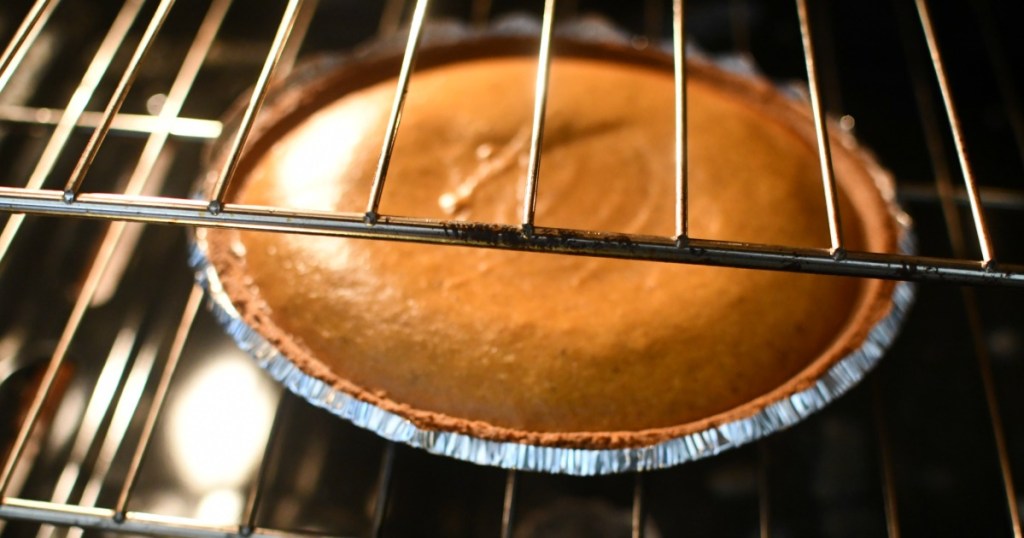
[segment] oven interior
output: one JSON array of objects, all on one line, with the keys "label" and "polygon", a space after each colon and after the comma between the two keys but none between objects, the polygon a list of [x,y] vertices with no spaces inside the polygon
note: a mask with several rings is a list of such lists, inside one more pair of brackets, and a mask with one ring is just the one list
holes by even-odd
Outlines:
[{"label": "oven interior", "polygon": [[[976,287],[921,282],[916,303],[897,343],[866,381],[810,420],[754,444],[675,468],[637,474],[585,478],[522,473],[461,463],[383,441],[300,401],[271,382],[224,334],[205,307],[189,268],[186,227],[41,215],[18,206],[17,189],[59,189],[73,173],[150,22],[169,1],[73,2],[14,0],[0,4],[0,44],[25,42],[0,70],[0,188],[0,226],[0,461],[4,462],[0,498],[0,535],[5,537],[128,534],[166,536],[285,535],[600,536],[1021,536],[1017,482],[1024,464],[1024,306],[1020,272]],[[897,178],[898,198],[914,220],[921,255],[942,259],[980,260],[968,193],[919,15],[923,6],[929,14],[998,264],[1024,264],[1024,38],[1017,28],[1024,9],[1013,2],[872,1],[809,3],[824,108],[870,147]],[[414,2],[180,0],[169,10],[86,177],[86,191],[188,198],[208,142],[219,134],[224,112],[256,83],[285,10],[299,7],[278,68],[408,31]],[[709,53],[747,59],[782,85],[807,83],[797,4],[791,1],[689,0],[684,7],[687,38]],[[555,7],[555,23],[597,17],[634,36],[635,44],[672,43],[673,3],[561,0]],[[483,24],[523,16],[541,20],[542,1],[437,1],[428,7],[429,23]],[[192,91],[176,92],[171,86],[187,70],[193,71]],[[208,37],[206,58],[191,66],[188,55]],[[43,22],[19,34],[34,16]]]}]

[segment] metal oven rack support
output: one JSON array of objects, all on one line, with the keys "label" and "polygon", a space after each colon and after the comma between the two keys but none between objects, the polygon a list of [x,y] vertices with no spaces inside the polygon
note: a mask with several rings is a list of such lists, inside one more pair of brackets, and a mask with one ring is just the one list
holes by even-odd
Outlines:
[{"label": "metal oven rack support", "polygon": [[[1024,286],[1024,266],[997,261],[984,212],[984,194],[977,184],[926,1],[914,0],[920,27],[903,20],[905,39],[921,39],[915,33],[922,32],[932,61],[932,73],[923,65],[911,65],[921,110],[934,108],[928,77],[935,77],[964,182],[963,193],[969,206],[980,259],[970,259],[954,205],[957,194],[944,158],[942,126],[926,112],[921,114],[955,258],[939,258],[851,251],[843,246],[817,62],[826,56],[809,20],[807,0],[796,1],[818,146],[831,247],[818,249],[714,241],[688,236],[686,157],[686,115],[683,0],[672,1],[676,91],[677,224],[675,237],[653,237],[535,227],[533,223],[542,143],[556,0],[546,0],[542,19],[528,181],[521,226],[500,226],[488,223],[440,222],[377,213],[421,34],[428,15],[428,0],[417,0],[412,11],[408,41],[373,189],[365,214],[309,212],[239,205],[224,201],[233,173],[270,82],[293,65],[317,5],[316,0],[288,0],[231,147],[231,156],[206,201],[146,195],[159,190],[160,177],[154,171],[169,136],[216,137],[221,129],[215,120],[179,117],[181,108],[213,44],[232,0],[212,0],[158,116],[137,116],[118,112],[174,0],[160,0],[103,113],[84,110],[146,2],[127,0],[112,25],[69,104],[61,111],[7,107],[0,111],[0,121],[56,125],[42,158],[24,187],[0,187],[0,210],[12,213],[0,235],[0,263],[17,237],[25,215],[54,215],[111,221],[12,449],[0,470],[0,517],[114,531],[189,536],[294,536],[292,531],[255,527],[262,479],[258,477],[248,495],[242,520],[236,525],[223,526],[129,510],[132,490],[202,297],[195,286],[183,312],[138,443],[115,507],[99,508],[25,499],[6,494],[66,355],[103,276],[122,243],[127,222],[225,227],[561,253],[908,280]],[[106,136],[121,130],[148,133],[147,143],[124,192],[84,193],[86,175]],[[963,291],[993,429],[1014,536],[1022,536],[1015,492],[992,375],[973,291]],[[0,59],[0,92],[4,88],[61,1],[35,0]],[[43,188],[73,129],[92,128],[92,137],[63,189]],[[899,514],[892,492],[893,482],[884,415],[876,410],[886,490],[886,514],[890,536],[899,536]],[[381,462],[373,520],[373,535],[381,531],[396,454],[390,444]],[[505,487],[501,536],[512,536],[518,475],[509,471]],[[638,474],[633,495],[633,536],[643,536],[646,510],[642,475]],[[770,492],[762,472],[759,487],[761,536],[769,536]],[[389,0],[382,13],[381,33],[395,31],[405,2]],[[1018,133],[1022,128],[1011,82],[1004,76],[999,81]],[[483,0],[472,3],[473,20],[486,20],[491,2]],[[648,19],[656,18],[660,3],[647,1]],[[766,446],[759,451],[761,463],[771,457]],[[1003,65],[994,46],[994,64]]]},{"label": "metal oven rack support", "polygon": [[[678,237],[658,237],[535,227],[533,221],[548,86],[547,75],[551,58],[549,45],[553,29],[554,1],[548,0],[544,11],[523,221],[521,226],[432,220],[377,214],[391,156],[427,10],[428,0],[417,1],[375,180],[365,214],[300,211],[229,203],[224,200],[240,155],[299,12],[301,0],[289,1],[236,133],[229,144],[230,153],[207,200],[143,196],[138,193],[82,193],[84,178],[110,128],[136,73],[172,2],[160,4],[75,168],[63,189],[42,189],[45,174],[40,174],[24,188],[0,187],[0,209],[15,213],[280,231],[613,257],[922,281],[1024,285],[1024,266],[997,262],[958,119],[925,2],[917,4],[954,138],[982,259],[938,258],[850,251],[843,248],[828,140],[814,60],[814,47],[804,1],[798,2],[811,98],[817,132],[831,248],[815,249],[701,239],[686,235],[686,195],[684,62],[677,54],[676,78]],[[51,1],[39,0],[0,61],[9,71],[16,67],[18,56],[45,21]],[[680,2],[674,12],[680,29],[674,33],[677,52],[681,51],[683,9]],[[77,124],[80,113],[70,116]]]}]

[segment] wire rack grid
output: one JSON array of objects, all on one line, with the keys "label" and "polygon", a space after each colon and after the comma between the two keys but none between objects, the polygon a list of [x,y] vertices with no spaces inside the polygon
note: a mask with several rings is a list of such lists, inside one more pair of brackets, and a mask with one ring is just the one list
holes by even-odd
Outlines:
[{"label": "wire rack grid", "polygon": [[[83,217],[111,222],[97,234],[96,248],[86,257],[82,279],[0,472],[0,519],[32,521],[56,526],[145,534],[191,536],[292,536],[304,533],[256,524],[266,476],[270,472],[269,443],[243,501],[240,520],[224,525],[130,509],[144,463],[202,304],[202,292],[194,286],[176,314],[175,327],[144,374],[151,391],[132,400],[146,411],[126,414],[140,429],[133,444],[115,434],[112,449],[130,455],[115,494],[106,506],[58,499],[41,500],[13,495],[38,447],[48,416],[48,402],[56,397],[72,346],[111,278],[139,244],[139,231],[130,222],[245,228],[527,250],[557,250],[568,253],[897,279],[1017,286],[1024,284],[1024,268],[996,257],[985,209],[1023,206],[1020,190],[979,187],[927,2],[917,0],[912,7],[917,20],[902,18],[906,40],[922,40],[932,62],[910,64],[921,110],[932,110],[941,102],[942,121],[925,112],[921,118],[936,177],[936,187],[912,186],[908,196],[938,200],[947,226],[953,256],[932,258],[845,250],[835,205],[836,189],[831,164],[823,101],[839,99],[839,89],[828,73],[828,32],[812,24],[814,6],[797,0],[796,11],[810,98],[817,130],[823,194],[828,209],[829,249],[810,249],[713,241],[689,236],[687,211],[685,61],[684,1],[675,0],[669,10],[675,56],[676,97],[677,219],[675,238],[630,237],[628,248],[599,234],[534,227],[538,175],[555,14],[576,10],[575,5],[557,10],[555,0],[546,0],[541,15],[535,106],[532,121],[529,172],[520,227],[478,223],[440,223],[378,212],[404,101],[424,26],[429,14],[428,0],[387,2],[380,11],[379,33],[395,33],[408,12],[408,37],[393,108],[365,214],[324,214],[237,205],[225,201],[235,167],[271,82],[291,69],[320,7],[316,0],[287,0],[257,60],[259,68],[227,161],[206,201],[165,194],[164,184],[177,140],[203,141],[221,136],[218,120],[181,115],[198,76],[214,58],[222,25],[232,7],[232,0],[212,0],[190,38],[183,59],[154,114],[129,114],[121,111],[175,7],[173,0],[127,0],[116,11],[64,109],[0,104],[0,122],[47,128],[47,141],[22,186],[0,186],[0,210],[10,213],[0,234],[0,262],[14,255],[27,215]],[[1013,536],[1021,536],[1018,506],[1006,436],[975,292],[965,287],[962,292],[999,465],[1005,510]],[[22,14],[0,59],[0,92],[12,90],[17,72],[46,37],[46,26],[59,11],[60,0],[35,0]],[[89,193],[87,177],[108,137],[140,137],[146,141],[118,190]],[[876,410],[887,532],[898,537],[901,529],[886,414]],[[387,444],[379,461],[370,504],[370,535],[381,535],[392,489],[397,448]],[[515,472],[505,472],[499,534],[512,536],[520,479]],[[634,536],[645,535],[648,510],[644,475],[636,475],[631,497],[630,527]],[[49,188],[62,155],[82,131],[89,133],[62,189]],[[1018,141],[1023,127],[1011,77],[995,70]],[[771,497],[767,479],[758,474],[759,532],[763,536],[771,535]],[[964,186],[955,188],[944,145],[950,136]],[[658,36],[663,7],[654,1],[645,3],[645,18]],[[487,21],[491,3],[483,0],[469,6],[470,20]],[[85,110],[105,81],[110,88],[103,111]],[[140,360],[120,369],[119,398],[129,393],[128,381]],[[97,407],[109,429],[119,409],[99,398]],[[958,203],[969,207],[969,226],[959,222]],[[771,456],[767,444],[758,452],[759,470]],[[994,66],[1004,65],[997,45],[991,45]],[[971,259],[972,239],[980,255]],[[281,425],[274,419],[270,439]],[[937,103],[929,85],[938,85]]]},{"label": "wire rack grid", "polygon": [[[534,219],[548,85],[555,3],[548,1],[543,12],[528,168],[522,223],[518,228],[490,223],[443,222],[377,213],[381,199],[426,15],[428,2],[417,2],[413,11],[408,42],[397,81],[398,86],[365,214],[325,214],[268,207],[242,206],[224,201],[244,145],[284,52],[299,13],[300,0],[286,6],[236,133],[229,142],[229,155],[218,174],[208,200],[144,196],[130,189],[120,193],[82,193],[84,180],[172,4],[160,3],[136,48],[63,190],[41,188],[47,169],[29,180],[25,187],[0,187],[0,209],[21,213],[297,232],[567,253],[734,266],[926,281],[935,280],[968,283],[996,282],[1013,285],[1024,285],[1024,267],[996,261],[977,185],[963,142],[962,132],[926,4],[917,4],[956,147],[982,259],[934,258],[852,251],[843,247],[824,113],[815,60],[815,50],[805,2],[798,2],[812,107],[814,112],[828,221],[830,249],[809,249],[783,245],[745,244],[688,237],[685,107],[685,64],[681,48],[685,38],[682,4],[674,7],[674,39],[676,55],[677,236],[665,238],[617,235],[612,231],[584,233],[577,230],[535,228]],[[52,2],[36,2],[0,62],[10,72],[31,37],[46,21]],[[160,117],[164,124],[171,122],[174,115],[168,112]],[[64,117],[77,123],[81,112]]]}]

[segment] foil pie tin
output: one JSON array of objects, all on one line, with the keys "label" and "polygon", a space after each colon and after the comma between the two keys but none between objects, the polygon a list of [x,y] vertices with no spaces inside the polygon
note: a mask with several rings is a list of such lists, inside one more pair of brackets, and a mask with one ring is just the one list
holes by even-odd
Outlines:
[{"label": "foil pie tin", "polygon": [[[567,448],[490,440],[455,432],[422,429],[405,418],[358,399],[306,373],[245,321],[230,299],[207,253],[206,230],[199,228],[192,238],[189,262],[208,297],[208,305],[229,336],[267,372],[290,391],[314,405],[393,442],[402,443],[436,454],[478,464],[516,470],[586,476],[662,469],[713,455],[751,442],[798,423],[851,389],[877,364],[896,337],[915,295],[914,283],[898,282],[893,289],[891,310],[869,332],[859,348],[837,361],[808,387],[765,404],[753,414],[649,446],[608,449]],[[910,218],[897,206],[891,178],[883,170],[871,170],[878,188],[888,203],[891,216],[898,226],[898,249],[903,255],[917,252]],[[574,41],[622,45],[630,40],[601,20],[580,20],[558,28],[556,34]],[[459,23],[444,23],[426,28],[423,45],[451,44],[476,34]],[[489,35],[537,37],[540,28],[535,20],[528,17],[510,17],[496,23],[486,31]],[[689,46],[687,54],[709,60],[727,71],[753,77],[759,77],[748,61],[737,57],[710,58]],[[405,43],[401,37],[373,44],[361,54],[395,54]],[[782,90],[796,100],[801,98],[801,92],[790,87]],[[205,192],[210,181],[203,179],[197,194]]]}]

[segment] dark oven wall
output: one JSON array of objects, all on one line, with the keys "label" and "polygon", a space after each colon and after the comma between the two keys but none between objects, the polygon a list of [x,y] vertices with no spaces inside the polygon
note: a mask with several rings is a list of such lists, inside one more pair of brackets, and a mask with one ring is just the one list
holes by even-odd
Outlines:
[{"label": "dark oven wall", "polygon": [[[512,472],[463,463],[392,444],[307,405],[275,385],[224,335],[193,285],[182,227],[13,214],[0,211],[0,460],[5,462],[0,503],[0,536],[135,534],[204,536],[246,534],[513,536],[1020,536],[1017,484],[1024,466],[1024,295],[1010,285],[967,287],[925,282],[899,339],[875,372],[844,397],[803,423],[754,444],[665,471],[583,478]],[[897,176],[898,198],[915,221],[920,252],[927,257],[979,259],[961,168],[914,1],[810,2],[823,100],[829,113],[855,132]],[[189,197],[209,140],[216,137],[227,109],[256,82],[286,2],[180,1],[173,7],[87,177],[94,192],[123,192],[138,174],[151,178],[142,194]],[[0,4],[0,44],[10,43],[26,16],[39,7],[49,19],[22,56],[2,56],[19,64],[12,77],[0,66],[0,187],[61,187],[72,172],[159,2],[59,2],[8,0]],[[1024,264],[1024,35],[1017,30],[1024,11],[1018,2],[963,1],[927,3],[998,262]],[[779,84],[806,84],[806,69],[795,2],[691,1],[685,3],[687,32],[693,44],[711,55],[746,58]],[[305,0],[284,57],[285,70],[296,61],[404,32],[414,3]],[[645,43],[671,43],[672,3],[563,0],[557,4],[556,22],[599,17]],[[223,7],[226,17],[161,150],[150,154],[144,148],[203,17]],[[539,21],[543,2],[435,1],[428,11],[432,24],[444,19],[467,25],[525,15]],[[76,122],[61,123],[76,101],[84,107]],[[40,386],[47,392],[33,412]],[[90,86],[86,72],[101,74]]]}]

